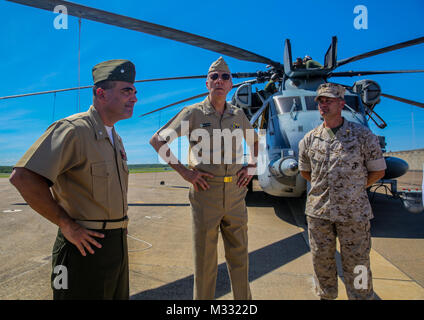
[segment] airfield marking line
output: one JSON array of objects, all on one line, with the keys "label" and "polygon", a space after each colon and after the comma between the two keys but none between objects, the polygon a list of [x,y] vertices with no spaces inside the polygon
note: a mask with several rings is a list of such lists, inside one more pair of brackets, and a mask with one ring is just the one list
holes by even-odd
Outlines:
[{"label": "airfield marking line", "polygon": [[373,274],[374,287],[376,292],[380,298],[389,300],[398,299],[406,300],[415,299],[424,299],[424,288],[399,269],[389,261],[372,248],[371,251],[371,266]]},{"label": "airfield marking line", "polygon": [[[407,276],[407,275],[376,251],[371,248],[370,256],[371,264],[371,269],[373,277],[373,284],[375,293],[383,300],[401,300],[424,299],[424,288],[415,281]],[[309,244],[307,228],[303,222],[302,217],[289,202],[289,206],[298,228],[301,232],[305,242],[309,249]],[[338,278],[339,292],[338,300],[342,300],[347,299],[346,291],[342,277],[343,277],[342,270],[338,270],[339,276]],[[337,242],[337,251],[336,258],[340,267],[340,245],[338,240]]]},{"label": "airfield marking line", "polygon": [[49,262],[45,262],[34,268],[26,271],[24,271],[12,277],[1,282],[0,281],[0,285],[2,285],[11,281],[28,273],[35,271],[44,266],[48,264],[49,264]]},{"label": "airfield marking line", "polygon": [[[424,299],[424,288],[421,286],[414,280],[410,278],[403,272],[388,260],[385,258],[375,250],[371,248],[370,256],[373,285],[376,295],[383,300],[420,300]],[[339,289],[339,295],[337,300],[343,300],[347,299],[346,290],[340,272],[338,281]],[[337,241],[338,259],[340,256],[340,251],[339,242]]]}]

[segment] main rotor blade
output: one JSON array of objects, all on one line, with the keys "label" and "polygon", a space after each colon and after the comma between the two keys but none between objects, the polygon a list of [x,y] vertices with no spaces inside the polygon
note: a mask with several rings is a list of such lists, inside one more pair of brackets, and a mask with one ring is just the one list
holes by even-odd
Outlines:
[{"label": "main rotor blade", "polygon": [[[176,77],[160,78],[156,78],[140,80],[136,80],[135,82],[148,82],[157,81],[176,80],[199,79],[203,78],[207,78],[208,75],[197,75],[195,76],[182,76]],[[233,73],[231,74],[232,78],[248,78],[257,77],[259,73],[255,72],[245,73],[241,73],[237,72],[239,73]]]},{"label": "main rotor blade", "polygon": [[61,92],[70,91],[74,90],[91,88],[94,86],[83,86],[81,87],[77,87],[61,89],[38,92],[22,94],[7,96],[0,97],[0,100],[17,98],[30,96],[46,94]]},{"label": "main rotor blade", "polygon": [[[46,94],[61,92],[71,91],[75,90],[93,88],[93,84],[88,86],[75,87],[69,88],[52,90],[39,92],[30,93],[7,96],[0,97],[0,100],[10,99],[30,96]],[[207,75],[198,75],[196,76],[183,76],[177,77],[157,78],[137,80],[136,79],[135,83],[151,82],[157,81],[180,80],[196,79],[207,78]],[[233,73],[232,76],[234,78],[245,78],[256,77],[257,73]]]},{"label": "main rotor blade", "polygon": [[381,93],[381,96],[395,100],[401,102],[412,105],[419,107],[424,108],[424,103],[419,102],[403,98],[387,94],[383,93]]},{"label": "main rotor blade", "polygon": [[[53,90],[38,92],[22,94],[8,96],[0,97],[0,100],[16,98],[31,96],[38,95],[54,93],[61,92],[71,91],[75,90],[93,88],[93,84],[88,86],[75,87],[62,89]],[[158,78],[148,79],[136,80],[135,83],[150,82],[158,81],[175,80],[192,79],[205,78],[208,76],[206,75],[201,75],[197,76],[184,76],[178,77]]]},{"label": "main rotor blade", "polygon": [[185,43],[232,57],[242,60],[267,64],[277,67],[281,66],[279,63],[267,58],[246,50],[221,42],[175,29],[113,13],[61,0],[6,0],[8,1],[47,10],[52,12],[57,5],[62,5],[66,7],[68,15],[79,17],[94,21],[112,25],[145,33],[160,37],[169,39]]},{"label": "main rotor blade", "polygon": [[387,71],[354,71],[338,72],[334,72],[329,74],[328,77],[346,77],[361,76],[368,75],[387,74],[391,74],[412,73],[420,73],[424,72],[424,70],[389,70]]},{"label": "main rotor blade", "polygon": [[[140,118],[148,115],[165,109],[179,104],[185,102],[198,98],[206,96],[210,93],[208,92],[200,94],[181,100],[165,106],[151,111],[143,114],[138,117]],[[236,84],[231,88],[234,88],[238,87],[244,83],[244,82]]]},{"label": "main rotor blade", "polygon": [[148,115],[162,110],[178,104],[198,98],[205,96],[206,96],[210,93],[209,92],[205,92],[207,93],[204,93],[194,96],[181,100],[165,106],[154,110],[147,113],[145,113],[139,116],[139,118],[143,117]]},{"label": "main rotor blade", "polygon": [[337,67],[348,63],[366,58],[380,54],[403,48],[410,46],[416,45],[424,42],[424,37],[420,37],[415,39],[400,43],[396,44],[386,47],[368,52],[348,58],[337,61]]},{"label": "main rotor blade", "polygon": [[147,79],[137,80],[133,81],[136,83],[149,82],[159,81],[178,80],[197,79],[205,78],[208,76],[206,75],[197,75],[195,76],[183,76],[175,77],[157,78]]}]

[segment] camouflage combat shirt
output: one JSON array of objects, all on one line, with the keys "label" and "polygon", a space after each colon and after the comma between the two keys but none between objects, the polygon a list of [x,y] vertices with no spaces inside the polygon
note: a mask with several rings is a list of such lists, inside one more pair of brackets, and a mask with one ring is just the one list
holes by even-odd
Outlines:
[{"label": "camouflage combat shirt", "polygon": [[311,171],[311,187],[308,194],[305,214],[312,217],[325,219],[336,222],[357,221],[365,221],[373,218],[372,212],[366,190],[368,172],[384,170],[386,166],[379,143],[378,138],[367,128],[359,124],[345,120],[343,124],[336,134],[322,124],[306,134],[299,144],[299,171]]}]

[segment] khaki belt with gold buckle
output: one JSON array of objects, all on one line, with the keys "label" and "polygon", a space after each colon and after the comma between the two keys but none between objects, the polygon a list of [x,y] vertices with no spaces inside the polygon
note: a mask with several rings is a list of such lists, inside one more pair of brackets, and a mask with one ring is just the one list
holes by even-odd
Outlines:
[{"label": "khaki belt with gold buckle", "polygon": [[106,230],[123,228],[123,229],[127,228],[128,224],[128,216],[123,217],[125,218],[119,220],[119,221],[110,220],[98,221],[78,220],[74,221],[76,222],[82,226],[88,229],[96,229],[100,230],[104,229]]},{"label": "khaki belt with gold buckle", "polygon": [[225,176],[223,177],[217,177],[211,178],[207,178],[207,181],[220,182],[229,183],[233,182],[233,180],[235,181],[236,176]]}]

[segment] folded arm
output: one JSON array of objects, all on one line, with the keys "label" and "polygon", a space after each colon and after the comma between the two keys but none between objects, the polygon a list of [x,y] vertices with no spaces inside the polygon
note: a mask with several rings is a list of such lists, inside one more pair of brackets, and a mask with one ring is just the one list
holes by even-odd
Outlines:
[{"label": "folded arm", "polygon": [[84,228],[75,222],[56,201],[53,197],[50,190],[48,180],[42,176],[30,170],[21,167],[17,167],[13,171],[9,179],[12,185],[14,185],[31,208],[50,221],[58,226],[61,230],[66,239],[67,239],[77,247],[84,257],[86,248],[92,255],[94,252],[91,247],[90,243],[100,248],[100,244],[91,237],[104,237],[104,235]]}]

